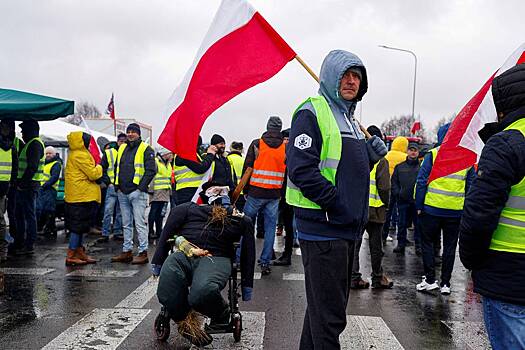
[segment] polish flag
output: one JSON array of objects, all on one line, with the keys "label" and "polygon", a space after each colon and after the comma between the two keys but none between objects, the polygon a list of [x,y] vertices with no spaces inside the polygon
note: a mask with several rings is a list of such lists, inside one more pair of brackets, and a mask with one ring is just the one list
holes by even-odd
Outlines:
[{"label": "polish flag", "polygon": [[246,0],[223,0],[192,64],[180,84],[169,98],[165,115],[167,122],[157,142],[184,159],[196,160],[196,151],[198,136],[205,121],[209,115],[235,96],[252,87],[269,79],[283,68],[296,54],[292,49],[257,11]]},{"label": "polish flag", "polygon": [[415,121],[412,126],[411,128],[411,132],[412,134],[416,134],[417,131],[421,130],[421,122],[419,121]]},{"label": "polish flag", "polygon": [[461,110],[452,123],[439,150],[429,178],[429,182],[435,179],[451,174],[469,167],[477,163],[482,151],[484,144],[477,133],[486,125],[484,124],[498,121],[491,90],[491,85],[494,78],[518,64],[525,63],[525,43],[522,44],[486,82],[481,88]]},{"label": "polish flag", "polygon": [[200,196],[204,184],[212,180],[212,174],[213,176],[212,169],[211,165],[210,167],[206,172],[203,177],[199,186],[194,194],[191,201],[194,203],[199,204],[204,204]]}]

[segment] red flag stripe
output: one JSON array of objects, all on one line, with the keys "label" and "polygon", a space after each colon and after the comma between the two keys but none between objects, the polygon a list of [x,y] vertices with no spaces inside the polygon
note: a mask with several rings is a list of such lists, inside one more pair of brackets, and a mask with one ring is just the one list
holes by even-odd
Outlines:
[{"label": "red flag stripe", "polygon": [[525,63],[525,50],[520,57],[517,62],[517,64],[521,64]]}]

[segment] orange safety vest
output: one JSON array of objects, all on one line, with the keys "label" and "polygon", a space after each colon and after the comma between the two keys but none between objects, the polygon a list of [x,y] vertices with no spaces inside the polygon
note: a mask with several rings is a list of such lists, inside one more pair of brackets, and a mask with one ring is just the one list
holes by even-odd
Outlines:
[{"label": "orange safety vest", "polygon": [[281,144],[278,148],[270,148],[261,137],[259,144],[259,154],[254,164],[254,168],[249,185],[267,189],[281,189],[284,181],[286,167],[285,162],[285,143]]}]

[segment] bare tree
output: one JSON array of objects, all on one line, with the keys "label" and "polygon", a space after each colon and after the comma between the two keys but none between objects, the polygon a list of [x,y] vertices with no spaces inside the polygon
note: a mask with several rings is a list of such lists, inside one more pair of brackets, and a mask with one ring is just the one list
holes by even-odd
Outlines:
[{"label": "bare tree", "polygon": [[83,118],[92,118],[90,119],[99,118],[103,118],[103,116],[98,108],[94,104],[87,102],[83,101],[76,104],[76,112],[65,119],[66,122],[76,125],[81,125],[83,121]]},{"label": "bare tree", "polygon": [[421,127],[419,131],[417,131],[415,135],[412,134],[411,131],[413,125],[416,120],[412,115],[403,115],[399,116],[394,116],[388,119],[381,124],[381,128],[384,134],[388,136],[415,136],[422,138],[422,143],[426,143],[429,138],[423,122],[421,122]]}]

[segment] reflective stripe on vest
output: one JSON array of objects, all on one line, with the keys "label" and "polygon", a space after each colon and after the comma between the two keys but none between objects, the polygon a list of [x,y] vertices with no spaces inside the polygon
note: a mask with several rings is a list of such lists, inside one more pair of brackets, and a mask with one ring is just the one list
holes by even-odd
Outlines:
[{"label": "reflective stripe on vest", "polygon": [[154,191],[158,190],[171,189],[171,176],[172,168],[170,163],[165,164],[156,157],[157,172],[154,178],[153,183],[153,189]]},{"label": "reflective stripe on vest", "polygon": [[115,183],[115,171],[116,161],[118,156],[118,152],[115,148],[110,148],[105,150],[106,158],[108,163],[107,174],[112,184]]},{"label": "reflective stripe on vest", "polygon": [[12,165],[12,149],[10,149],[6,151],[0,148],[0,181],[11,181]]},{"label": "reflective stripe on vest", "polygon": [[262,138],[259,141],[259,154],[254,163],[254,167],[252,175],[250,179],[250,185],[266,189],[281,189],[284,181],[286,167],[285,162],[285,144],[283,143],[277,148],[272,148],[267,145]]},{"label": "reflective stripe on vest", "polygon": [[369,202],[369,206],[372,207],[380,207],[385,205],[380,198],[376,184],[376,172],[379,162],[374,165],[374,166],[371,172],[370,173],[370,181]]},{"label": "reflective stripe on vest", "polygon": [[[21,179],[27,167],[27,160],[26,153],[29,146],[33,141],[39,142],[42,146],[43,151],[45,147],[43,142],[39,137],[35,137],[28,142],[23,148],[19,156],[19,163],[18,174],[17,179]],[[43,178],[43,169],[45,161],[45,154],[46,153],[42,152],[43,154],[39,161],[38,167],[35,173],[32,178],[33,181],[41,182]]]},{"label": "reflective stripe on vest", "polygon": [[[315,111],[317,121],[322,137],[323,142],[321,146],[319,169],[322,175],[335,186],[337,169],[341,157],[342,147],[342,138],[339,127],[331,110],[326,100],[323,96],[307,98],[296,110],[293,115],[294,117],[305,103],[311,103]],[[320,206],[306,198],[302,193],[299,188],[292,183],[288,177],[286,195],[287,203],[294,206],[313,209],[320,209]]]},{"label": "reflective stripe on vest", "polygon": [[[525,254],[525,176],[519,183],[511,187],[508,199],[501,213],[498,225],[492,236],[491,244],[489,249],[499,251]],[[509,126],[504,130],[519,130],[525,138],[525,118],[521,118]]]},{"label": "reflective stripe on vest", "polygon": [[[463,210],[465,195],[467,172],[469,171],[470,167],[452,174],[438,178],[429,183],[424,203],[426,205],[441,209],[456,210]],[[435,161],[439,148],[435,148],[430,150],[433,162]]]},{"label": "reflective stripe on vest", "polygon": [[[198,174],[194,172],[186,166],[176,166],[175,164],[174,169],[176,187],[176,191],[186,188],[198,188],[203,178],[205,173],[201,174]],[[197,158],[199,162],[202,162],[202,158],[197,154]],[[214,170],[214,161],[211,166],[212,168],[212,174]]]},{"label": "reflective stripe on vest", "polygon": [[[141,141],[136,152],[134,159],[134,172],[133,183],[138,186],[143,176],[145,171],[144,166],[144,154],[149,145],[143,141]],[[118,185],[119,183],[120,164],[120,160],[127,146],[127,143],[123,143],[119,148],[118,153],[117,151],[116,169],[115,184]]]},{"label": "reflective stripe on vest", "polygon": [[[52,167],[59,161],[54,161],[44,165],[43,170],[43,178],[41,182],[39,183],[42,185],[46,182],[51,178],[51,171]],[[51,186],[56,190],[58,190],[58,185],[59,179],[57,179],[57,181]]]}]

